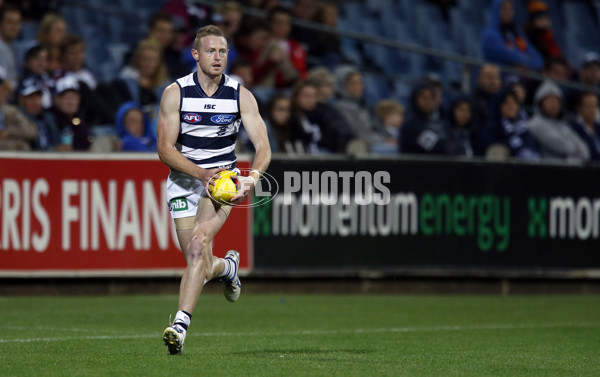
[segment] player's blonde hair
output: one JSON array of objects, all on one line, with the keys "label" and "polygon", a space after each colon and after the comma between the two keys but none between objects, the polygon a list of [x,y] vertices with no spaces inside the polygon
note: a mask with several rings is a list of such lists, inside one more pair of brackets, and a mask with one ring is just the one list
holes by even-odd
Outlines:
[{"label": "player's blonde hair", "polygon": [[224,32],[218,27],[214,25],[206,25],[198,30],[194,41],[194,49],[199,50],[200,48],[201,42],[201,38],[205,36],[215,36],[222,37],[226,39],[226,36]]}]

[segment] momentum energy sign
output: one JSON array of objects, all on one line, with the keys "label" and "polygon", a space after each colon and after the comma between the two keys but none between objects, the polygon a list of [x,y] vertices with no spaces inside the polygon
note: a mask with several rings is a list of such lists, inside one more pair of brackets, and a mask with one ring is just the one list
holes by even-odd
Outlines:
[{"label": "momentum energy sign", "polygon": [[598,179],[600,166],[575,166],[478,163],[474,162],[387,160],[381,159],[349,161],[329,160],[318,163],[296,159],[287,161],[272,161],[268,172],[283,185],[279,193],[270,203],[254,208],[255,268],[269,270],[293,269],[298,270],[382,270],[414,268],[459,269],[537,269],[600,268],[600,188]]},{"label": "momentum energy sign", "polygon": [[[165,197],[165,184],[168,168],[151,155],[130,159],[96,159],[80,155],[69,158],[34,158],[29,154],[27,158],[0,158],[0,275],[59,274],[147,274],[162,275],[179,274],[186,264],[179,249]],[[247,208],[234,209],[215,241],[214,252],[221,257],[230,247],[242,251],[242,264],[245,269],[251,266],[249,234],[249,213]]]}]

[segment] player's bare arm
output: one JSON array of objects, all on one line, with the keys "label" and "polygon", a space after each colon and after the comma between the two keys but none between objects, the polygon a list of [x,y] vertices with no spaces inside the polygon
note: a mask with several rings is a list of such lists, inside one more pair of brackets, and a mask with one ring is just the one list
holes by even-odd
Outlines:
[{"label": "player's bare arm", "polygon": [[163,94],[161,101],[157,126],[157,149],[160,160],[172,169],[179,171],[200,180],[204,185],[211,189],[212,179],[216,173],[224,169],[204,169],[196,165],[183,156],[175,147],[179,134],[180,122],[179,117],[180,89],[175,82],[166,88]]},{"label": "player's bare arm", "polygon": [[271,149],[269,143],[265,124],[259,112],[257,103],[254,97],[249,90],[244,87],[240,87],[240,109],[242,121],[249,137],[256,151],[252,166],[252,171],[249,176],[253,179],[248,178],[240,180],[240,189],[234,198],[231,199],[230,203],[235,205],[241,203],[250,193],[260,178],[260,173],[267,169],[271,159]]}]

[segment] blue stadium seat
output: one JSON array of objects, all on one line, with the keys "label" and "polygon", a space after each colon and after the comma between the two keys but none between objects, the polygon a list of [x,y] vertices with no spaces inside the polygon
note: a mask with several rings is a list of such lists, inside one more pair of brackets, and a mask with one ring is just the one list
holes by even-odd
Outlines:
[{"label": "blue stadium seat", "polygon": [[349,3],[345,3],[341,8],[342,13],[349,22],[353,25],[360,25],[366,16],[368,16],[367,7],[362,3],[354,2]]},{"label": "blue stadium seat", "polygon": [[366,102],[371,106],[375,105],[382,99],[389,97],[389,92],[388,83],[385,78],[381,75],[377,75],[368,73],[363,74],[363,78],[365,86],[365,91],[364,93]]},{"label": "blue stadium seat", "polygon": [[410,96],[412,89],[412,87],[406,83],[400,81],[396,81],[394,84],[394,88],[393,97],[401,103],[406,107],[409,105],[410,101]]}]

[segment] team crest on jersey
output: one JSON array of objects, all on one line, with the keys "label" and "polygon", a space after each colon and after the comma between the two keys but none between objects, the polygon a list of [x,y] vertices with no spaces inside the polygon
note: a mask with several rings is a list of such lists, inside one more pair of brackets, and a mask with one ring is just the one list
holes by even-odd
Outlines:
[{"label": "team crest on jersey", "polygon": [[196,124],[200,122],[202,118],[199,114],[193,113],[186,113],[182,115],[182,118],[184,122],[192,124]]},{"label": "team crest on jersey", "polygon": [[216,124],[228,124],[232,122],[235,118],[235,115],[223,114],[218,114],[220,115],[215,115],[210,118],[211,122],[215,123]]}]

